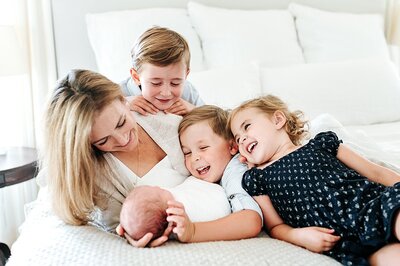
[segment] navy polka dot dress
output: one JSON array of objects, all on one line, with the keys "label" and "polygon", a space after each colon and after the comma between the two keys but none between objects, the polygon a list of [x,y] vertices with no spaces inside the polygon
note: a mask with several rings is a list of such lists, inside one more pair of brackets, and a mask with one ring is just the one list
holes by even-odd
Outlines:
[{"label": "navy polka dot dress", "polygon": [[368,265],[367,257],[375,251],[391,241],[392,219],[396,211],[400,209],[400,182],[391,187],[387,187],[370,181],[342,163],[336,157],[338,147],[341,142],[333,132],[324,132],[319,134],[307,144],[263,169],[252,168],[245,173],[242,182],[244,188],[251,196],[268,195],[277,211],[286,224],[296,228],[314,226],[333,228],[341,238],[334,248],[326,254],[346,265]]}]

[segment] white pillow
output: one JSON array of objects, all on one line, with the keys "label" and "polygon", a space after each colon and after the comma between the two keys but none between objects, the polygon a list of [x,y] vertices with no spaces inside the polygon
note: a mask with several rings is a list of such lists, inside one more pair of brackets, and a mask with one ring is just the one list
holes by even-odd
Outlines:
[{"label": "white pillow", "polygon": [[379,56],[389,58],[389,54],[383,30],[384,26],[384,22],[382,16],[377,14],[359,14],[332,12],[324,11],[313,8],[300,5],[292,2],[289,6],[289,11],[294,15],[299,41],[303,51],[306,62],[319,62],[338,61]]},{"label": "white pillow", "polygon": [[219,106],[226,109],[231,109],[235,107],[245,100],[260,96],[262,92],[261,92],[259,72],[259,67],[255,64],[250,64],[246,65],[242,65],[240,68],[236,67],[229,67],[212,69],[200,72],[189,73],[188,79],[195,87],[206,104],[211,104]]},{"label": "white pillow", "polygon": [[193,2],[188,2],[188,12],[193,25],[200,37],[202,43],[205,60],[207,67],[211,68],[247,64],[255,60],[263,66],[277,66],[304,63],[302,52],[297,40],[296,32],[293,19],[290,13],[286,10],[249,10],[227,9],[212,7],[207,6]]},{"label": "white pillow", "polygon": [[309,118],[313,118],[322,113],[330,113],[345,125],[359,125],[400,120],[400,79],[392,62],[385,59],[373,58],[339,62],[308,64],[282,68],[264,68],[260,70],[262,89],[264,93],[270,93],[280,97],[289,104],[289,108],[303,110]]},{"label": "white pillow", "polygon": [[185,38],[189,45],[191,53],[191,70],[203,70],[203,56],[200,41],[196,33],[192,27],[186,9],[174,8],[152,8],[150,9],[142,9],[91,14],[86,14],[86,19],[89,39],[95,55],[99,72],[105,75],[114,81],[119,82],[129,76],[129,70],[132,66],[130,52],[137,38],[147,29],[155,25],[169,28],[178,32]]}]

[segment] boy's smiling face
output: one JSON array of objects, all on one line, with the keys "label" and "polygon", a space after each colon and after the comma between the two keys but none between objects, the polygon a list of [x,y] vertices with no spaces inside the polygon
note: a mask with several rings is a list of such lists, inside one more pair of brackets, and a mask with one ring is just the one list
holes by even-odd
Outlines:
[{"label": "boy's smiling face", "polygon": [[145,99],[154,105],[158,110],[166,110],[181,97],[183,91],[186,78],[189,72],[185,63],[183,61],[166,66],[158,66],[148,63],[144,63],[139,72],[133,71],[131,74],[133,79],[137,85],[141,85],[142,95]]},{"label": "boy's smiling face", "polygon": [[192,175],[203,180],[214,183],[220,180],[225,169],[230,160],[237,150],[230,145],[231,143],[222,137],[216,134],[209,125],[207,121],[203,121],[187,127],[180,135],[181,146],[185,157],[185,165]]}]

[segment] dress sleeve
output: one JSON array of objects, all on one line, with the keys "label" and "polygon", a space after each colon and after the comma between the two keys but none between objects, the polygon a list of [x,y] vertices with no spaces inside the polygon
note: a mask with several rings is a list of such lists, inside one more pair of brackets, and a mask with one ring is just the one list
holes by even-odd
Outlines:
[{"label": "dress sleeve", "polygon": [[338,148],[342,140],[339,140],[337,136],[334,132],[330,131],[326,131],[328,132],[322,132],[316,135],[314,139],[315,145],[321,149],[326,151],[330,154],[334,155],[335,157],[337,154]]},{"label": "dress sleeve", "polygon": [[247,193],[252,196],[256,196],[266,194],[262,192],[262,186],[261,181],[262,179],[258,173],[257,175],[258,169],[254,167],[253,168],[245,172],[243,176],[242,182],[242,186]]}]

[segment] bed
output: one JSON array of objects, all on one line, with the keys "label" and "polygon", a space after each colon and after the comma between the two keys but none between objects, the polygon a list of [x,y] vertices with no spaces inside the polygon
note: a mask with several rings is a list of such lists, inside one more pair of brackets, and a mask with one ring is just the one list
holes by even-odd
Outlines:
[{"label": "bed", "polygon": [[[52,0],[53,24],[58,77],[62,77],[72,68],[85,68],[99,71],[118,83],[128,76],[130,64],[129,50],[136,37],[146,28],[153,25],[167,26],[183,34],[189,43],[192,55],[190,79],[207,103],[230,109],[245,99],[268,93],[276,94],[288,102],[290,107],[304,110],[311,122],[311,133],[329,129],[336,131],[343,140],[365,156],[400,172],[400,80],[398,67],[392,63],[383,32],[386,0],[297,0],[253,0],[249,1],[209,0],[190,2],[183,0],[163,1]],[[127,244],[124,239],[91,226],[74,226],[66,225],[52,213],[44,186],[37,200],[26,206],[27,219],[20,229],[20,236],[12,247],[12,255],[7,265],[246,265],[339,265],[333,259],[269,237],[263,231],[257,238],[234,241],[220,241],[204,243],[186,244],[170,241],[163,246],[156,248],[137,249]]]}]

